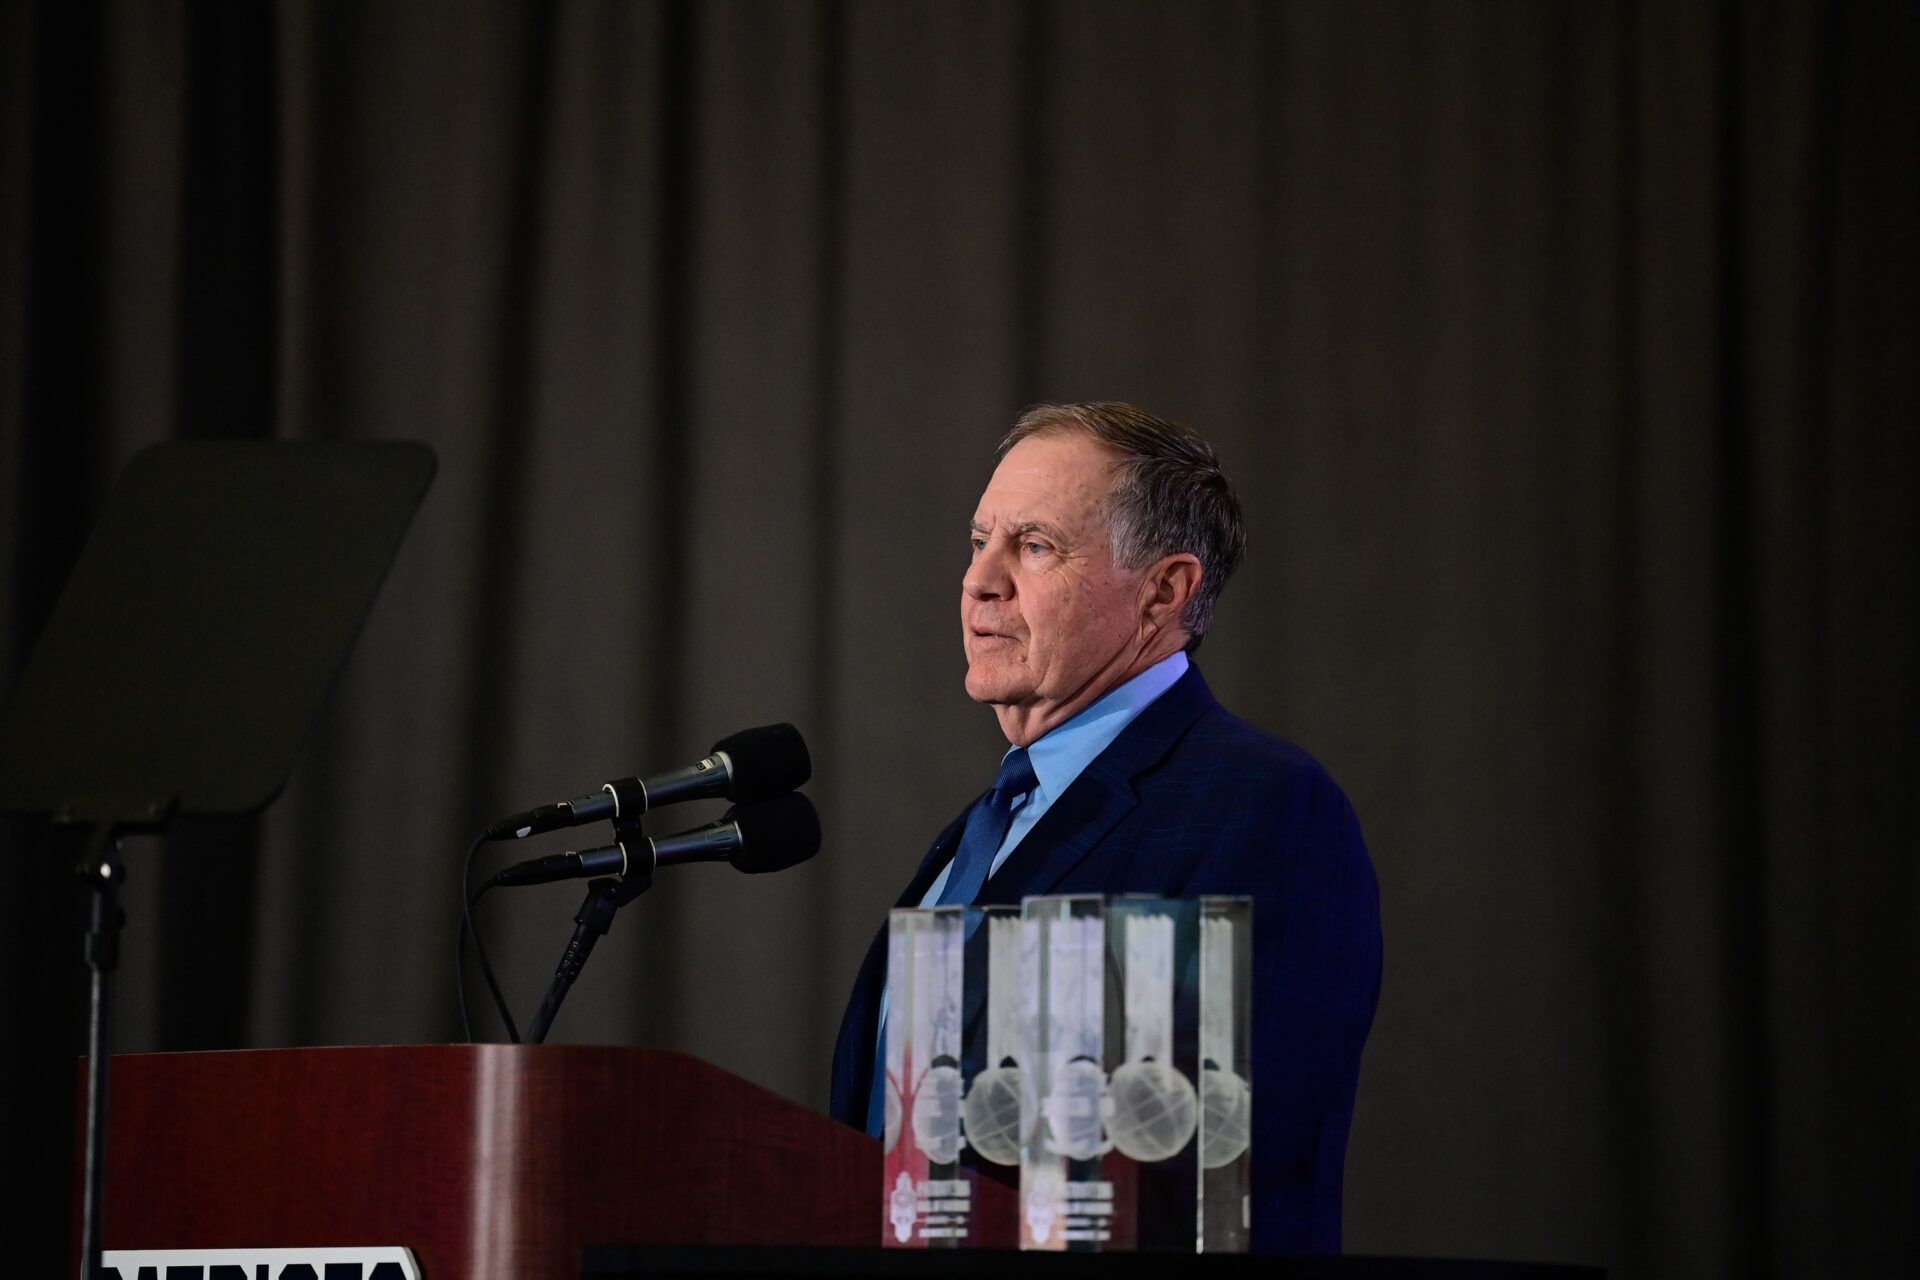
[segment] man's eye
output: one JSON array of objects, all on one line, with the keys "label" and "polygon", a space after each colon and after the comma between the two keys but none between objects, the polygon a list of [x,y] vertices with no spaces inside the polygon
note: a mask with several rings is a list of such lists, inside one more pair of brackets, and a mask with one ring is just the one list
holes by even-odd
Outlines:
[{"label": "man's eye", "polygon": [[969,545],[974,552],[978,552],[984,549],[985,545],[985,539],[977,536],[969,538]]},{"label": "man's eye", "polygon": [[1025,548],[1029,553],[1037,555],[1045,553],[1051,549],[1045,544],[1037,542],[1029,542],[1025,544]]}]

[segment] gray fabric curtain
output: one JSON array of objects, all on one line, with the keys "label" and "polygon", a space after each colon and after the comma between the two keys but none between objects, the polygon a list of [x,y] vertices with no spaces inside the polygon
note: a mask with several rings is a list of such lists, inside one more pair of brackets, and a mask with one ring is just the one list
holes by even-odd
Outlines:
[{"label": "gray fabric curtain", "polygon": [[[996,729],[963,695],[955,612],[965,520],[1013,413],[1036,399],[1129,398],[1214,439],[1246,503],[1252,548],[1200,657],[1228,706],[1315,751],[1351,793],[1382,880],[1388,969],[1347,1160],[1350,1251],[1593,1260],[1631,1277],[1904,1273],[1920,1245],[1920,944],[1916,372],[1920,10],[1911,5],[1679,4],[185,4],[0,6],[0,530],[6,577],[0,672],[15,677],[114,475],[139,446],[175,436],[424,439],[440,453],[440,476],[288,794],[256,824],[196,823],[132,848],[120,1045],[135,1050],[456,1038],[452,960],[460,847],[489,817],[693,756],[735,727],[792,718],[812,743],[827,844],[815,862],[774,879],[692,868],[626,910],[558,1019],[555,1039],[680,1047],[816,1106],[855,962],[931,837],[995,772]],[[9,1149],[42,1163],[20,1205],[63,1223],[83,998],[70,855],[42,825],[14,819],[3,832]],[[546,985],[579,895],[565,886],[487,903],[481,922],[523,1017]]]}]

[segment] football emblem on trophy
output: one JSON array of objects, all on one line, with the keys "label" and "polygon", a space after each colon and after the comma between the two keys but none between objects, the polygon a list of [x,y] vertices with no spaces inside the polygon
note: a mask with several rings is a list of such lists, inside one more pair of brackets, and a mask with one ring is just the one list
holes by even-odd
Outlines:
[{"label": "football emblem on trophy", "polygon": [[915,1141],[920,1149],[933,1164],[951,1164],[958,1158],[960,1143],[961,1074],[949,1061],[930,1067],[916,1089],[912,1107],[912,1122]]},{"label": "football emblem on trophy", "polygon": [[977,1074],[965,1097],[963,1113],[967,1141],[981,1158],[1003,1165],[1018,1165],[1025,1135],[1022,1125],[1022,1072],[1016,1065],[987,1068]]},{"label": "football emblem on trophy", "polygon": [[1239,1158],[1249,1145],[1251,1134],[1251,1086],[1236,1073],[1207,1065],[1202,1070],[1201,1104],[1204,1115],[1201,1156],[1203,1167],[1210,1169],[1221,1168]]},{"label": "football emblem on trophy", "polygon": [[1191,1082],[1170,1064],[1148,1060],[1123,1063],[1114,1073],[1111,1081],[1112,1115],[1108,1125],[1113,1144],[1124,1154],[1143,1163],[1169,1159],[1183,1149],[1192,1138],[1198,1123],[1198,1100]]},{"label": "football emblem on trophy", "polygon": [[1089,1160],[1105,1153],[1113,1145],[1104,1139],[1103,1129],[1113,1104],[1106,1092],[1105,1074],[1100,1064],[1082,1056],[1065,1063],[1055,1074],[1047,1101],[1047,1116],[1051,1140],[1049,1145],[1055,1153],[1074,1160]]}]

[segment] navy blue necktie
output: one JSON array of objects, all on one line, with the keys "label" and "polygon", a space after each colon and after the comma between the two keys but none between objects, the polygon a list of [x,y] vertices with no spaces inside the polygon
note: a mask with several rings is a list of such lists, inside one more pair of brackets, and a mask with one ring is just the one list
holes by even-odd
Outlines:
[{"label": "navy blue necktie", "polygon": [[1015,803],[1032,791],[1037,780],[1026,750],[1016,747],[1006,755],[993,787],[971,810],[950,869],[947,882],[935,905],[967,905],[973,903],[990,872],[992,863],[1008,832]]},{"label": "navy blue necktie", "polygon": [[[934,906],[970,905],[983,885],[1011,824],[1014,805],[1038,784],[1026,750],[1016,747],[1006,755],[992,789],[971,809],[949,870],[946,884]],[[880,1137],[884,1128],[885,1079],[885,1027],[883,1022],[875,1047],[875,1061],[866,1129],[870,1136]]]}]

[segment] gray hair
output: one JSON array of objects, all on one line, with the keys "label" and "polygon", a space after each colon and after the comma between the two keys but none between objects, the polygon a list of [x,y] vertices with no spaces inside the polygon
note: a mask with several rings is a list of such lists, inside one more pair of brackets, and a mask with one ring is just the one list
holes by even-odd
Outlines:
[{"label": "gray hair", "polygon": [[1125,569],[1140,569],[1168,554],[1192,554],[1201,562],[1202,580],[1180,619],[1188,635],[1187,650],[1196,650],[1209,626],[1218,596],[1245,554],[1245,533],[1239,503],[1211,445],[1188,428],[1158,418],[1122,401],[1037,405],[1024,412],[997,449],[1000,460],[1024,439],[1075,433],[1088,435],[1118,454],[1116,481],[1102,508],[1115,561]]}]

